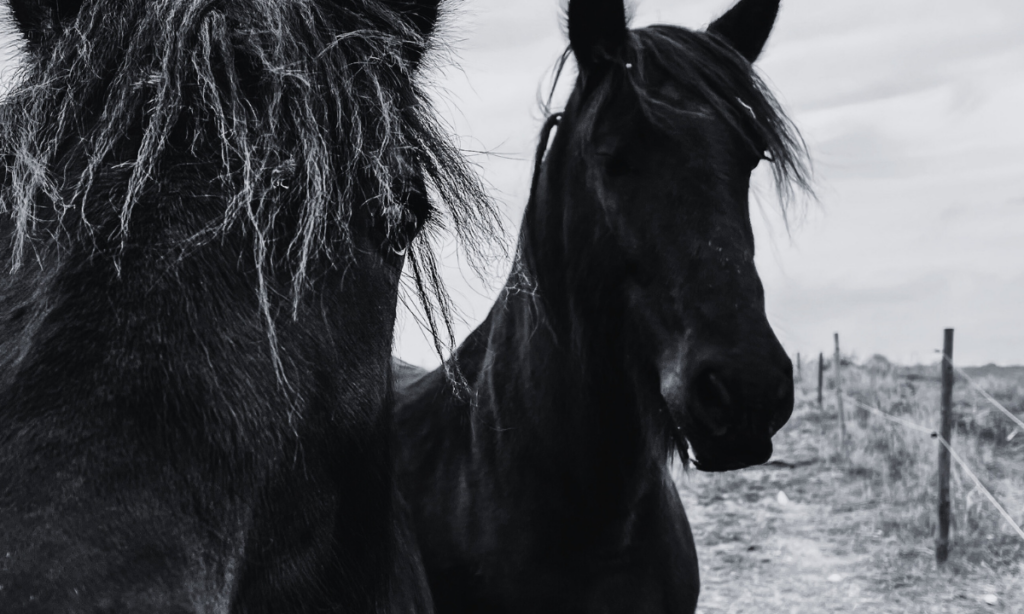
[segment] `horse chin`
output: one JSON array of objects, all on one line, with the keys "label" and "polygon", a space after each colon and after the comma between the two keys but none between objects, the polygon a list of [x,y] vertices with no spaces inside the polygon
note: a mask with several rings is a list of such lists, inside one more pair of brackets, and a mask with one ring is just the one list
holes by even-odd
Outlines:
[{"label": "horse chin", "polygon": [[739,469],[767,462],[771,457],[773,450],[772,442],[770,437],[736,437],[727,436],[704,439],[688,439],[693,450],[692,461],[695,468],[705,472],[721,472]]},{"label": "horse chin", "polygon": [[729,431],[719,434],[673,410],[669,405],[665,404],[664,408],[671,415],[673,436],[680,458],[687,460],[698,470],[706,472],[722,472],[744,468],[765,463],[770,459],[773,452],[773,444],[770,436]]}]

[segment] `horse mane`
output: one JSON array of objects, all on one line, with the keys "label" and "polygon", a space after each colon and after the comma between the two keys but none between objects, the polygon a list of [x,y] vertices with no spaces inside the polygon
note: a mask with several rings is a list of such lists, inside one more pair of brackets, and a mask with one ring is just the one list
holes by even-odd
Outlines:
[{"label": "horse mane", "polygon": [[[611,74],[612,87],[595,88],[587,94],[596,98],[597,109],[605,108],[615,92],[613,87],[625,84],[635,96],[647,120],[659,129],[672,135],[680,124],[681,117],[694,111],[674,106],[660,95],[657,86],[666,76],[700,101],[705,102],[749,144],[764,153],[771,166],[776,189],[784,214],[797,190],[812,194],[809,154],[799,131],[759,75],[755,67],[716,35],[675,26],[659,24],[629,31],[623,50],[602,64]],[[583,135],[593,134],[595,119],[601,116],[600,111],[590,117],[590,125],[582,125]]]},{"label": "horse mane", "polygon": [[[43,52],[29,54],[18,83],[0,106],[0,148],[5,164],[0,212],[13,218],[13,267],[21,265],[28,247],[55,238],[68,244],[112,242],[123,248],[132,239],[133,219],[164,187],[160,180],[171,170],[190,165],[199,180],[185,195],[201,200],[219,196],[223,209],[186,243],[197,245],[238,229],[250,238],[258,272],[260,302],[273,338],[268,279],[277,267],[289,270],[295,311],[316,259],[343,264],[354,248],[349,222],[361,207],[383,224],[389,237],[402,226],[408,194],[425,188],[439,208],[431,213],[428,228],[450,224],[470,256],[482,257],[486,241],[496,235],[497,215],[478,178],[443,129],[417,79],[417,60],[428,45],[407,17],[382,0],[339,2],[248,0],[227,3],[216,0],[124,0],[118,3],[86,1],[77,16]],[[436,305],[443,320],[451,319],[427,241],[422,232],[409,255],[418,271],[420,297],[431,318]],[[290,232],[281,238],[284,217]]]}]

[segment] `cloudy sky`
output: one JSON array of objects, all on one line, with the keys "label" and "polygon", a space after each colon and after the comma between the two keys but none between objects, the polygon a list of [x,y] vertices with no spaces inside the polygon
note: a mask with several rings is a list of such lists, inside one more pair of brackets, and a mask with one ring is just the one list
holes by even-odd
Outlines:
[{"label": "cloudy sky", "polygon": [[[1024,364],[1024,35],[1024,3],[1019,0],[784,0],[779,23],[758,66],[804,133],[814,158],[819,199],[788,231],[770,198],[754,209],[759,269],[766,288],[769,317],[788,351],[807,356],[830,348],[832,332],[840,332],[844,347],[864,358],[878,352],[902,362],[934,362],[944,326],[957,328],[955,358],[962,364]],[[525,203],[532,151],[542,119],[536,96],[564,44],[559,0],[460,0],[444,35],[454,50],[433,76],[440,108],[478,165],[514,232]],[[464,317],[457,331],[462,338],[485,316],[509,265],[496,262],[488,282],[477,280],[449,245],[445,276]],[[700,28],[730,7],[730,0],[637,0],[634,26],[661,22]],[[404,313],[400,319],[396,353],[423,366],[438,360],[413,321]]]},{"label": "cloudy sky", "polygon": [[[1024,35],[1024,3],[1019,0],[784,0],[779,21],[758,66],[805,135],[813,157],[818,198],[788,231],[771,197],[753,209],[760,273],[766,288],[768,315],[787,350],[806,356],[830,349],[833,331],[840,333],[844,349],[864,358],[879,352],[901,362],[934,362],[944,327],[956,328],[955,359],[962,364],[1024,364]],[[514,231],[525,203],[532,151],[542,119],[536,94],[565,43],[558,0],[464,0],[446,33],[459,68],[441,71],[436,78],[440,106],[460,137],[477,162]],[[446,280],[465,317],[458,331],[462,337],[485,316],[508,267],[499,264],[490,283],[482,283],[448,250]],[[633,25],[663,23],[699,28],[730,7],[730,0],[638,0]],[[430,366],[438,361],[413,321],[405,315],[400,322],[396,353],[413,362]]]}]

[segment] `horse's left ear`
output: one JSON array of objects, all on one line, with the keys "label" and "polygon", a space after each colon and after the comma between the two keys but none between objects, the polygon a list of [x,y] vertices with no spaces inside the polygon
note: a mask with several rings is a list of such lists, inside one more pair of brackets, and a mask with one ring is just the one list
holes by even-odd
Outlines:
[{"label": "horse's left ear", "polygon": [[570,0],[568,7],[568,32],[571,48],[581,69],[586,70],[601,60],[614,56],[626,41],[628,29],[624,0]]},{"label": "horse's left ear", "polygon": [[709,25],[707,31],[721,38],[750,62],[753,63],[761,53],[775,22],[781,0],[741,0],[718,19]]},{"label": "horse's left ear", "polygon": [[31,49],[37,48],[43,43],[60,35],[68,24],[73,21],[85,0],[7,0],[17,29],[24,35]]}]

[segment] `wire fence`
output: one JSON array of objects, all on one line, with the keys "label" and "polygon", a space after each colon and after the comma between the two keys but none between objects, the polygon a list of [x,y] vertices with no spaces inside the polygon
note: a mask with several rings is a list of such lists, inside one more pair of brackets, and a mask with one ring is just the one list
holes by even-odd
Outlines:
[{"label": "wire fence", "polygon": [[[953,459],[972,480],[976,486],[990,502],[1019,537],[1024,541],[1024,530],[1020,526],[986,487],[963,459],[941,435],[936,431],[902,418],[885,413],[879,409],[860,402],[852,397],[847,396],[848,400],[855,406],[873,413],[890,422],[920,433],[928,435],[938,441],[950,454]],[[986,393],[982,395],[998,406],[998,403]],[[1000,406],[1003,411],[1007,413],[1016,421],[1016,416]]]},{"label": "wire fence", "polygon": [[[875,375],[871,376],[871,386],[877,407],[861,401],[844,388],[842,373],[844,363],[840,354],[839,335],[835,335],[835,356],[832,366],[840,435],[840,453],[845,462],[849,460],[847,445],[846,415],[843,409],[844,399],[851,406],[876,416],[897,427],[936,439],[939,444],[938,473],[939,488],[938,499],[938,531],[936,535],[936,559],[941,565],[947,558],[950,505],[949,493],[950,461],[954,461],[961,474],[965,474],[1018,538],[1024,543],[1024,530],[964,459],[951,445],[954,416],[953,409],[953,389],[957,374],[973,390],[1014,425],[1006,441],[1011,441],[1018,432],[1024,432],[1024,421],[1008,409],[966,371],[954,365],[952,359],[953,329],[946,329],[944,343],[940,365],[941,399],[941,432],[912,420],[883,411],[881,400],[875,387]],[[823,372],[825,368],[823,354],[819,354],[817,406],[823,410]],[[908,373],[907,380],[923,379]]]},{"label": "wire fence", "polygon": [[1024,430],[1024,421],[1017,417],[1004,406],[995,399],[970,376],[962,369],[954,365],[948,356],[943,355],[943,359],[947,361],[957,373],[963,377],[969,384],[973,388],[978,392],[996,408],[1008,417],[1012,421],[1016,424],[1019,429]]}]

